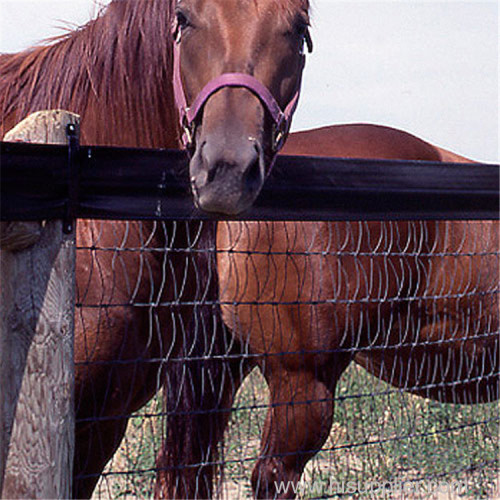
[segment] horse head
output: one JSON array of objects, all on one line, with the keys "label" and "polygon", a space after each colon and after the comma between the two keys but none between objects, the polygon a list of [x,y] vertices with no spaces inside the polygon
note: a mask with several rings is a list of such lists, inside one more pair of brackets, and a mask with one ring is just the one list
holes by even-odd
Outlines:
[{"label": "horse head", "polygon": [[173,30],[174,40],[174,91],[182,127],[183,143],[190,153],[190,179],[195,202],[202,210],[236,215],[251,206],[259,193],[277,154],[285,141],[299,96],[301,79],[305,61],[304,44],[311,50],[307,0],[180,0],[176,7]]}]

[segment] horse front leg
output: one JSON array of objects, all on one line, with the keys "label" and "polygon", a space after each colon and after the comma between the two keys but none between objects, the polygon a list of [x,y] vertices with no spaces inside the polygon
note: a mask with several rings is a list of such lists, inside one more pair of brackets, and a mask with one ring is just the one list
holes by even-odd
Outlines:
[{"label": "horse front leg", "polygon": [[197,353],[199,357],[212,355],[216,358],[190,362],[188,358],[182,363],[171,364],[166,378],[164,395],[167,407],[166,436],[157,459],[158,474],[154,490],[154,498],[189,499],[212,498],[216,473],[221,470],[218,464],[219,450],[223,448],[224,436],[231,414],[234,398],[244,378],[254,367],[252,361],[243,357],[241,345],[235,341],[229,347],[227,339],[221,338],[225,333],[220,326],[213,333],[219,342],[214,352],[208,353],[203,350]]},{"label": "horse front leg", "polygon": [[270,404],[261,443],[260,455],[252,475],[252,488],[256,498],[294,498],[299,480],[307,463],[322,447],[329,435],[332,425],[334,406],[334,394],[337,381],[351,359],[344,355],[332,360],[334,368],[316,370],[313,364],[304,363],[300,369],[288,369],[282,365],[271,370],[263,370],[270,390]]},{"label": "horse front leg", "polygon": [[125,417],[121,419],[101,420],[97,420],[88,424],[76,424],[75,435],[75,449],[73,479],[73,498],[80,499],[84,499],[91,498],[95,488],[107,463],[118,449],[127,428],[128,418]]}]

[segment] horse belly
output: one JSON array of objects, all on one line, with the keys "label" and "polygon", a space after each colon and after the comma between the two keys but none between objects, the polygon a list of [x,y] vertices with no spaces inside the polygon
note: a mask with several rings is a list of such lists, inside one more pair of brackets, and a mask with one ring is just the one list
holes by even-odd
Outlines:
[{"label": "horse belly", "polygon": [[402,389],[444,401],[467,402],[488,401],[498,397],[499,322],[498,285],[498,224],[487,222],[373,222],[241,223],[219,223],[218,238],[218,261],[223,319],[236,337],[254,353],[274,353],[291,369],[328,364],[334,354],[345,352],[376,376]]}]

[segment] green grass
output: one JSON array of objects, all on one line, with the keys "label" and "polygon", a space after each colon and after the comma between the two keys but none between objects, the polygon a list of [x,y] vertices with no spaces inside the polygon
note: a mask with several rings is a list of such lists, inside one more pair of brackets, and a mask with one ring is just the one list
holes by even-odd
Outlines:
[{"label": "green grass", "polygon": [[[356,365],[352,365],[342,377],[336,392],[337,399],[332,432],[322,451],[309,463],[303,476],[304,483],[325,485],[325,493],[331,481],[350,483],[410,481],[415,488],[414,494],[405,498],[495,498],[494,490],[498,483],[499,420],[500,416],[498,403],[465,406],[461,405],[443,404],[401,392],[375,378]],[[250,476],[258,454],[268,399],[268,391],[262,375],[256,370],[248,376],[238,393],[222,456],[226,463],[220,495],[229,498],[251,497]],[[97,496],[108,498],[143,498],[151,496],[154,482],[154,473],[120,475],[122,471],[153,469],[161,439],[162,417],[148,418],[136,417],[131,419],[124,442],[107,469],[107,475],[101,479]],[[436,487],[454,481],[461,482],[456,496],[438,497]],[[351,492],[341,498],[402,498],[399,496],[385,496],[380,492],[371,494]],[[139,413],[158,413],[162,407],[158,397]],[[317,494],[306,489],[301,497],[310,498]]]},{"label": "green grass", "polygon": [[[323,466],[316,468],[310,467],[309,478],[321,480],[326,484],[332,479],[338,482],[411,482],[417,491],[424,491],[436,483],[460,481],[466,484],[457,490],[465,498],[491,498],[495,480],[498,474],[499,416],[498,403],[465,406],[440,403],[401,392],[370,375],[360,367],[352,365],[343,376],[338,388],[334,430],[329,441],[316,460]],[[380,394],[376,396],[355,397],[351,396],[371,393]]]}]

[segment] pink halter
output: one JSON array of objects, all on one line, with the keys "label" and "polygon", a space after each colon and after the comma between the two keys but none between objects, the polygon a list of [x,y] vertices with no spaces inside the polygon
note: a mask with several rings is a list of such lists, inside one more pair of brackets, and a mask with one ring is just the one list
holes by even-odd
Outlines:
[{"label": "pink halter", "polygon": [[[258,80],[249,74],[239,73],[224,73],[208,82],[197,95],[192,104],[188,105],[181,78],[180,61],[180,39],[175,37],[173,52],[173,83],[174,95],[182,129],[182,141],[186,149],[190,149],[193,144],[195,121],[204,105],[212,94],[225,87],[245,87],[258,97],[274,121],[274,132],[273,149],[275,156],[282,147],[284,143],[291,124],[291,118],[297,106],[300,92],[300,81],[294,94],[284,110],[282,110],[270,91]],[[174,35],[178,27],[174,26]]]}]

